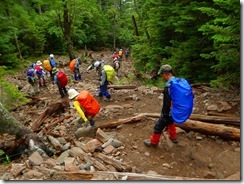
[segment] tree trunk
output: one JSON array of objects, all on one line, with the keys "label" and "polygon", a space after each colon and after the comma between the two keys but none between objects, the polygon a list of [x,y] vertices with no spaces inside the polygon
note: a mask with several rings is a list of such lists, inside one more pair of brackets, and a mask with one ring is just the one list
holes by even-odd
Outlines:
[{"label": "tree trunk", "polygon": [[17,141],[21,139],[24,139],[21,145],[16,148],[16,151],[19,152],[24,151],[24,150],[29,148],[29,143],[30,139],[32,139],[37,147],[41,148],[43,150],[47,153],[47,155],[51,156],[53,153],[47,148],[43,142],[40,137],[39,137],[30,130],[20,123],[6,110],[2,104],[1,102],[0,105],[0,120],[1,124],[0,129],[0,133],[1,135],[5,133],[7,133],[11,135],[15,135]]},{"label": "tree trunk", "polygon": [[73,45],[71,37],[71,29],[73,21],[73,19],[70,15],[69,17],[69,11],[66,0],[63,4],[63,10],[64,8],[63,12],[64,11],[63,17],[64,23],[63,21],[64,27],[64,37],[66,41],[67,50],[69,55],[70,61],[74,58],[75,58],[74,52],[73,49]]},{"label": "tree trunk", "polygon": [[132,20],[135,32],[135,35],[138,36],[139,36],[139,33],[136,21],[134,15],[132,15]]}]

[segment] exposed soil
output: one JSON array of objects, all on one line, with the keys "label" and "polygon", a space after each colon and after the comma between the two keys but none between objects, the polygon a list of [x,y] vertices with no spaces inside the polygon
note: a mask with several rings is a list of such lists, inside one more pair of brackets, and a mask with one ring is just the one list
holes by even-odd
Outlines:
[{"label": "exposed soil", "polygon": [[[176,176],[196,178],[202,178],[223,179],[237,173],[240,175],[240,142],[221,139],[217,136],[211,136],[192,131],[188,132],[183,131],[177,127],[179,142],[172,147],[168,147],[163,135],[158,148],[149,148],[143,145],[143,140],[150,138],[154,125],[157,120],[156,118],[148,118],[144,121],[132,124],[124,124],[117,128],[103,130],[107,133],[111,133],[115,134],[115,138],[122,142],[124,149],[120,150],[119,157],[128,164],[137,168],[138,172],[145,173],[152,171],[165,176]],[[139,88],[134,89],[118,90],[109,89],[112,96],[112,101],[105,101],[97,96],[102,108],[101,112],[94,119],[97,124],[102,124],[118,120],[118,119],[131,117],[141,113],[160,113],[162,106],[162,94],[159,92],[150,92],[151,88],[142,85],[140,81],[136,79],[132,81],[128,80],[130,73],[133,73],[132,60],[127,61],[123,61],[119,79],[126,85],[135,85]],[[210,90],[212,91],[206,91],[196,88],[194,89],[195,97],[195,105],[193,113],[200,114],[207,114],[207,104],[216,104],[222,101],[228,102],[232,108],[221,112],[224,113],[240,116],[240,96],[234,92]],[[82,67],[82,82],[69,84],[69,87],[73,87],[78,90],[85,88],[95,95],[97,92],[98,81],[96,71],[84,72],[90,63],[83,63]],[[31,114],[30,111],[34,110],[32,106],[28,107],[21,107],[12,113],[18,120],[28,126],[39,116],[44,110],[44,108],[37,109],[39,113]],[[44,92],[38,94],[38,97],[46,97],[52,102],[61,99],[56,86],[50,84]],[[112,52],[97,52],[92,55],[94,59],[104,59],[107,63],[111,64],[112,60],[111,58]],[[70,122],[68,126],[64,124],[67,130],[65,137],[70,140],[74,139],[75,123]],[[63,179],[68,180],[74,179],[71,175],[56,175],[46,179],[53,180]],[[1,165],[0,176],[11,168]],[[21,83],[14,78],[9,79],[17,85],[23,85],[24,80]],[[68,66],[63,68],[70,77],[72,74],[69,70]],[[59,56],[59,60],[65,61],[67,58]],[[109,108],[109,105],[118,105],[118,107]],[[78,114],[74,111],[73,115],[77,118]],[[24,77],[25,70],[23,73],[18,75]],[[77,175],[75,179],[80,180]],[[31,119],[28,123],[26,119]],[[16,160],[12,162],[17,162],[21,160]]]}]

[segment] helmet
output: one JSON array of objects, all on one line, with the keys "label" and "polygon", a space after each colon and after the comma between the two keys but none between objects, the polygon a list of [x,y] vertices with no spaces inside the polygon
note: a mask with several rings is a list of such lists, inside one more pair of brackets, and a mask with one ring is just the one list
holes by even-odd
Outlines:
[{"label": "helmet", "polygon": [[94,64],[95,69],[96,68],[99,67],[101,63],[99,62],[101,61],[96,61]]},{"label": "helmet", "polygon": [[42,63],[39,59],[36,64],[37,65],[42,65]]},{"label": "helmet", "polygon": [[51,56],[49,57],[54,58],[54,55],[52,54],[49,55]]},{"label": "helmet", "polygon": [[54,74],[58,72],[60,70],[58,68],[54,67],[52,70],[53,75]]},{"label": "helmet", "polygon": [[74,89],[69,89],[68,91],[69,99],[71,100],[76,97],[79,93],[80,92],[78,92]]}]

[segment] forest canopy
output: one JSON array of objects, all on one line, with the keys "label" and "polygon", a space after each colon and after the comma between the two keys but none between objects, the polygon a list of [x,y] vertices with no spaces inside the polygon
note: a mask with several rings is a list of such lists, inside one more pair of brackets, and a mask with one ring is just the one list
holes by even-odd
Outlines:
[{"label": "forest canopy", "polygon": [[187,0],[174,1],[170,0],[69,0],[2,0],[0,3],[0,18],[1,22],[0,27],[0,75],[2,75],[6,69],[10,70],[22,65],[29,58],[36,58],[49,53],[68,55],[70,59],[75,56],[75,51],[82,49],[99,50],[106,48],[110,48],[112,50],[116,48],[130,48],[136,69],[140,73],[149,73],[153,71],[157,71],[162,64],[170,64],[174,69],[175,75],[187,78],[191,83],[204,82],[210,83],[213,87],[240,88],[240,1],[232,0],[214,0],[210,1],[198,0],[191,1]]}]

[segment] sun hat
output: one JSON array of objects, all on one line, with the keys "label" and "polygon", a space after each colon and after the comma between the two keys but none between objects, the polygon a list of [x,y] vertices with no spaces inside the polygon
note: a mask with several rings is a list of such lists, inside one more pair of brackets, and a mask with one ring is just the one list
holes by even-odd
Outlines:
[{"label": "sun hat", "polygon": [[69,89],[68,91],[69,99],[71,100],[76,97],[79,93],[80,92],[78,92],[74,89]]},{"label": "sun hat", "polygon": [[39,59],[36,64],[37,65],[42,65],[42,63]]}]

